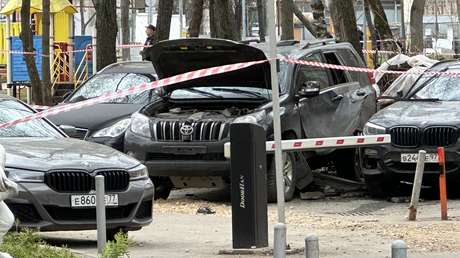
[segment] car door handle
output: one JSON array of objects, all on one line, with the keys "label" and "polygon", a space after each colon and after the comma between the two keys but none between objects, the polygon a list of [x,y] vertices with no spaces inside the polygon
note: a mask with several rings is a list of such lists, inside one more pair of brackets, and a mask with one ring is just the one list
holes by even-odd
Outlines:
[{"label": "car door handle", "polygon": [[331,101],[336,102],[341,100],[345,97],[342,95],[337,95],[333,97],[332,96]]}]

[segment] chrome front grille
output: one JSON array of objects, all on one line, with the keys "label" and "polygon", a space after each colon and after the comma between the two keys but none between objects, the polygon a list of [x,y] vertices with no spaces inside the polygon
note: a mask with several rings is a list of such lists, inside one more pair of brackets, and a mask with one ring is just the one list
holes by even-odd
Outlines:
[{"label": "chrome front grille", "polygon": [[416,147],[420,145],[429,146],[439,147],[448,146],[456,143],[459,136],[458,129],[454,127],[438,126],[433,126],[422,129],[415,127],[395,127],[390,129],[390,132],[392,140],[392,144],[396,146],[407,147]]},{"label": "chrome front grille", "polygon": [[225,121],[195,121],[191,122],[185,121],[154,121],[152,127],[152,134],[154,139],[158,141],[219,141],[225,138],[229,135],[230,124]]}]

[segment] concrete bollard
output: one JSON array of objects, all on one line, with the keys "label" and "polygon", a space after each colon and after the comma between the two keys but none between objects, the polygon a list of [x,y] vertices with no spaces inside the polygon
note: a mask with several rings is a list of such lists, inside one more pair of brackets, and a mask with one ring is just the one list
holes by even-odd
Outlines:
[{"label": "concrete bollard", "polygon": [[277,223],[274,227],[274,258],[285,258],[286,256],[286,225],[282,223]]},{"label": "concrete bollard", "polygon": [[95,177],[96,195],[96,206],[97,228],[97,241],[98,253],[102,255],[106,242],[106,224],[105,201],[105,191],[104,176],[99,175]]},{"label": "concrete bollard", "polygon": [[411,221],[415,221],[416,219],[417,212],[417,208],[419,200],[421,188],[423,177],[425,163],[426,155],[426,151],[422,150],[420,150],[418,154],[418,158],[414,180],[412,193],[411,198],[411,202],[409,208],[409,214],[408,219]]},{"label": "concrete bollard", "polygon": [[404,241],[402,240],[396,240],[392,242],[391,249],[391,258],[407,258],[407,247]]},{"label": "concrete bollard", "polygon": [[317,236],[315,235],[310,235],[305,238],[305,257],[308,258],[319,258],[319,241]]}]

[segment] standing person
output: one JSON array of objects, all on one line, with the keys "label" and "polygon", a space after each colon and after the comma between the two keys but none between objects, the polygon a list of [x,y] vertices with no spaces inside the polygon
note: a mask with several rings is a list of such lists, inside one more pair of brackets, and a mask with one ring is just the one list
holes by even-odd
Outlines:
[{"label": "standing person", "polygon": [[141,54],[142,58],[142,60],[148,60],[149,62],[149,57],[147,54],[147,48],[148,48],[154,44],[155,44],[155,36],[156,28],[155,26],[150,24],[146,28],[146,32],[147,38],[144,44],[144,47],[140,54]]}]

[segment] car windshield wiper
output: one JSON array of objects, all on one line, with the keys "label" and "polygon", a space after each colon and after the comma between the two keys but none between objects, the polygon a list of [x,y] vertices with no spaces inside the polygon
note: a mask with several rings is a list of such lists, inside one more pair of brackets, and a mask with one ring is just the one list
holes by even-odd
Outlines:
[{"label": "car windshield wiper", "polygon": [[215,91],[230,92],[235,93],[248,95],[251,96],[258,98],[262,98],[267,99],[265,96],[259,93],[251,91],[239,89],[233,88],[213,88],[211,89]]},{"label": "car windshield wiper", "polygon": [[201,95],[210,97],[211,98],[220,99],[224,98],[222,96],[218,95],[208,92],[200,90],[193,88],[187,88],[183,89],[180,90],[183,90],[188,91],[193,93],[197,93]]},{"label": "car windshield wiper", "polygon": [[418,102],[416,101],[423,102],[435,102],[442,101],[438,98],[411,98],[407,99],[402,99],[405,101],[411,101]]}]

